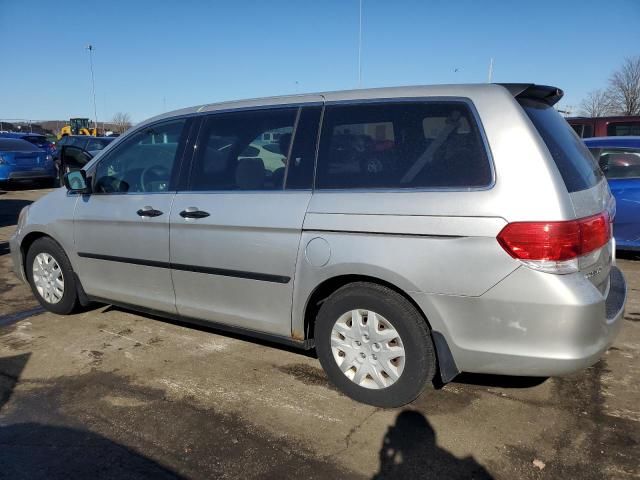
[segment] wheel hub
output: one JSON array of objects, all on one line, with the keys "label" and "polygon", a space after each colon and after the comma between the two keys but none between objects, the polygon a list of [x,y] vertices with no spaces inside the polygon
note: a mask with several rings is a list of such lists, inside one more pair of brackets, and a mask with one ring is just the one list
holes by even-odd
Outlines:
[{"label": "wheel hub", "polygon": [[405,352],[399,333],[387,319],[373,311],[358,309],[347,312],[338,318],[332,330],[331,337],[331,346],[335,361],[345,376],[355,383],[365,388],[378,389],[389,387],[398,380],[404,368]]},{"label": "wheel hub", "polygon": [[54,304],[59,302],[64,294],[64,277],[60,266],[53,256],[45,252],[41,252],[35,257],[32,268],[32,274],[34,285],[39,295],[48,303]]}]

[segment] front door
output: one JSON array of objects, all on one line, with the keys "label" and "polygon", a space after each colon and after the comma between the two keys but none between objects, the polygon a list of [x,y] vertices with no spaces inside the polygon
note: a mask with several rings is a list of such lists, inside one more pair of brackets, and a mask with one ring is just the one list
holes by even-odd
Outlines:
[{"label": "front door", "polygon": [[300,109],[296,107],[209,115],[203,122],[196,146],[188,187],[176,194],[171,216],[171,263],[178,313],[183,316],[202,319],[287,337],[291,336],[291,314],[293,279],[304,217],[310,198],[320,106]]},{"label": "front door", "polygon": [[175,314],[175,301],[169,265],[169,220],[175,192],[173,185],[186,137],[185,119],[169,121],[144,128],[125,139],[94,166],[89,173],[92,178],[92,194],[84,196],[77,201],[74,219],[74,238],[78,257],[77,268],[84,290],[91,296]]}]

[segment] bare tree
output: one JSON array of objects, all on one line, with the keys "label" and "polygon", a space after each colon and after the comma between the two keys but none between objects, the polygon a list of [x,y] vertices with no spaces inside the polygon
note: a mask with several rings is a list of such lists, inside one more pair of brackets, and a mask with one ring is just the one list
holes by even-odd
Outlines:
[{"label": "bare tree", "polygon": [[580,114],[587,117],[601,117],[612,113],[613,110],[611,97],[608,91],[598,89],[590,92],[587,95],[582,101],[580,105]]},{"label": "bare tree", "polygon": [[114,114],[112,119],[112,123],[115,124],[118,133],[124,133],[131,125],[131,118],[129,113],[118,112]]},{"label": "bare tree", "polygon": [[609,86],[608,93],[615,111],[622,115],[640,115],[640,56],[626,58],[621,68],[613,73],[609,80]]}]

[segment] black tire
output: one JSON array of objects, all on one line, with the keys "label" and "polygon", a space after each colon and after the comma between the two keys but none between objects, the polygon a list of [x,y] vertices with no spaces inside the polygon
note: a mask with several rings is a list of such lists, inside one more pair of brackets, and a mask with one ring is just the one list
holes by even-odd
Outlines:
[{"label": "black tire", "polygon": [[[43,308],[51,312],[62,315],[70,314],[78,309],[79,305],[76,278],[67,256],[59,244],[49,237],[41,237],[33,242],[27,253],[26,258],[25,269],[28,281],[35,296]],[[49,303],[39,293],[35,286],[33,276],[33,266],[35,258],[39,253],[47,253],[53,257],[60,267],[64,281],[64,288],[62,298],[56,303]]]},{"label": "black tire", "polygon": [[[436,355],[428,326],[419,312],[405,297],[385,286],[364,282],[358,282],[344,286],[332,294],[323,304],[316,319],[314,334],[317,354],[321,363],[331,382],[352,399],[371,405],[390,408],[405,405],[418,397],[428,383],[433,379],[436,369]],[[342,372],[334,358],[331,348],[331,333],[335,323],[341,315],[356,309],[363,309],[372,311],[386,318],[398,332],[405,349],[405,361],[404,368],[399,378],[390,386],[378,389],[366,388],[355,383]]]}]

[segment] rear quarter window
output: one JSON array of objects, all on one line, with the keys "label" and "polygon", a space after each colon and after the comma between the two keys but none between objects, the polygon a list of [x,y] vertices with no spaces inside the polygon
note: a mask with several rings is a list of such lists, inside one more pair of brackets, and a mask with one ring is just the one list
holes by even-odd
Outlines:
[{"label": "rear quarter window", "polygon": [[599,183],[603,175],[595,160],[583,142],[563,117],[552,107],[544,103],[527,99],[520,99],[519,102],[546,145],[563,179],[567,189],[571,193],[591,188]]},{"label": "rear quarter window", "polygon": [[362,189],[463,188],[486,187],[492,184],[492,172],[487,151],[477,123],[469,105],[463,101],[418,101],[414,102],[383,102],[378,104],[344,105],[333,105],[326,108],[322,130],[315,186],[320,189]]}]

